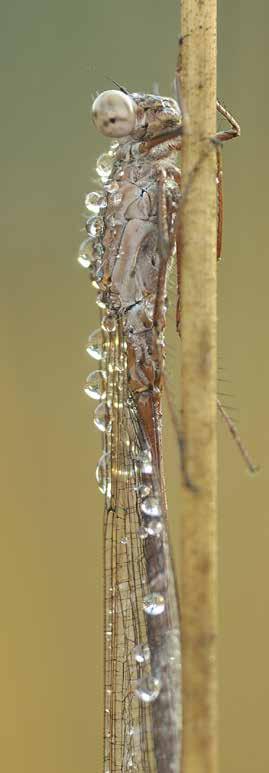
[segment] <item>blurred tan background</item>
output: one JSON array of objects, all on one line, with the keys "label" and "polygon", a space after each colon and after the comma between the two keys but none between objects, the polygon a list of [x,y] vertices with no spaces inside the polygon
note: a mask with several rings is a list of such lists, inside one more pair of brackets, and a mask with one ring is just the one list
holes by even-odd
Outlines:
[{"label": "blurred tan background", "polygon": [[[110,87],[106,74],[133,90],[151,91],[154,81],[159,83],[160,93],[171,94],[177,47],[178,10],[176,2],[159,4],[154,0],[78,1],[70,5],[60,0],[13,2],[2,8],[1,37],[1,126],[2,314],[2,425],[0,659],[1,676],[0,768],[8,773],[102,773],[102,498],[95,483],[95,467],[100,454],[100,434],[92,426],[93,407],[80,389],[86,375],[94,366],[85,352],[86,337],[98,324],[95,295],[75,258],[82,237],[84,193],[95,188],[95,158],[107,145],[94,131],[89,119],[91,94]],[[241,434],[263,471],[251,480],[226,430],[220,426],[219,462],[220,568],[220,625],[221,773],[266,773],[269,768],[268,720],[269,694],[269,617],[268,418],[268,122],[268,4],[226,0],[219,8],[219,94],[240,120],[243,138],[224,147],[225,195],[224,259],[219,268],[219,304],[221,375],[231,380],[226,391],[235,395],[223,400],[239,412]],[[173,433],[166,419],[166,464],[174,550],[179,553],[178,464]],[[179,371],[177,351],[170,365]]]}]

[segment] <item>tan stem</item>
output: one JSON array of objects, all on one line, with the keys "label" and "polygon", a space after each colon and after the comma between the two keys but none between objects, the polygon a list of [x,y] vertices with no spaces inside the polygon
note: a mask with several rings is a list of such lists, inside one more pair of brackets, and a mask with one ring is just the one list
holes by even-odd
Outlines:
[{"label": "tan stem", "polygon": [[216,662],[217,608],[217,525],[216,502],[217,472],[216,447],[216,169],[216,152],[210,139],[216,132],[216,0],[181,0],[180,84],[183,108],[185,112],[182,158],[183,188],[183,200],[180,220],[181,262],[182,403],[182,430],[186,476],[182,487],[183,509],[182,527],[181,572],[183,671],[183,773],[217,773],[217,685]]}]

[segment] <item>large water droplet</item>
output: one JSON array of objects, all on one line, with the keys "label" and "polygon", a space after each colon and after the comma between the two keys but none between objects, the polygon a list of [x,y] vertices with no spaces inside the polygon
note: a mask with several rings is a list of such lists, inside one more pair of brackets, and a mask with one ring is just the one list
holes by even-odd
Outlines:
[{"label": "large water droplet", "polygon": [[111,152],[107,152],[109,153],[104,153],[101,155],[99,157],[96,164],[96,169],[97,173],[101,178],[103,182],[106,182],[111,172],[113,164],[113,156]]},{"label": "large water droplet", "polygon": [[137,490],[140,498],[143,499],[144,499],[149,496],[151,492],[151,488],[145,484],[140,484],[134,488]]},{"label": "large water droplet", "polygon": [[140,452],[137,458],[137,461],[139,465],[142,474],[151,474],[152,472],[152,456],[150,450],[146,449],[146,450]]},{"label": "large water droplet", "polygon": [[98,360],[102,359],[104,356],[103,341],[103,337],[102,330],[99,328],[94,331],[88,338],[87,350],[86,348],[88,354],[95,359]]},{"label": "large water droplet", "polygon": [[94,414],[94,423],[97,428],[102,432],[109,431],[111,428],[112,423],[110,413],[107,405],[105,401],[102,401],[96,408]]},{"label": "large water droplet", "polygon": [[143,526],[142,526],[137,530],[137,534],[139,538],[139,539],[144,540],[148,537],[148,530]]},{"label": "large water droplet", "polygon": [[96,470],[96,478],[98,485],[99,490],[104,494],[111,496],[110,467],[111,459],[109,453],[105,452],[101,457],[98,463]]},{"label": "large water droplet", "polygon": [[93,249],[92,239],[90,238],[86,238],[82,243],[79,248],[78,262],[79,262],[82,267],[88,268],[94,260]]},{"label": "large water droplet", "polygon": [[164,611],[165,607],[165,602],[164,598],[161,594],[157,593],[150,593],[143,598],[143,608],[146,613],[151,616],[156,616],[160,614]]},{"label": "large water droplet", "polygon": [[142,664],[149,662],[150,658],[150,650],[148,645],[146,644],[139,644],[135,646],[133,651],[134,657],[137,663]]},{"label": "large water droplet", "polygon": [[86,230],[90,237],[94,239],[100,232],[102,228],[103,224],[102,218],[94,216],[93,216],[89,218],[88,219],[86,223]]},{"label": "large water droplet", "polygon": [[96,370],[89,374],[86,380],[86,384],[84,388],[86,394],[93,399],[99,400],[105,396],[105,388],[106,374],[100,370]]},{"label": "large water droplet", "polygon": [[88,193],[85,198],[85,205],[88,210],[96,214],[98,214],[98,213],[101,207],[102,208],[106,207],[106,201],[104,197],[101,193],[93,191],[93,192]]},{"label": "large water droplet", "polygon": [[142,512],[146,515],[153,517],[160,517],[162,513],[161,503],[159,498],[157,497],[152,496],[148,496],[142,501],[141,508]]},{"label": "large water droplet", "polygon": [[149,521],[146,528],[148,535],[153,536],[160,537],[162,533],[163,529],[163,524],[158,520],[152,519],[154,520]]},{"label": "large water droplet", "polygon": [[161,681],[156,677],[151,676],[153,675],[148,675],[138,681],[135,692],[142,702],[146,703],[150,703],[154,701],[158,696],[160,692],[161,686]]}]

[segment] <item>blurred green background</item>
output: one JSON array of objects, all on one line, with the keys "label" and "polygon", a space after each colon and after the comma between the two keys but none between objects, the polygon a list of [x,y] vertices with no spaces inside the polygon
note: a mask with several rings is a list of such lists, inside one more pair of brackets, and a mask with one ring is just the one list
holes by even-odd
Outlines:
[{"label": "blurred green background", "polygon": [[[2,424],[0,662],[1,675],[0,768],[7,773],[102,773],[102,498],[95,483],[95,468],[100,452],[100,436],[92,424],[92,406],[80,388],[93,366],[84,350],[88,335],[99,324],[94,292],[76,261],[78,245],[82,240],[84,194],[96,187],[95,158],[107,146],[89,122],[91,95],[110,87],[106,74],[133,90],[150,91],[157,80],[161,94],[171,94],[177,49],[178,10],[176,2],[159,4],[154,0],[124,0],[66,3],[53,0],[16,0],[2,7],[1,36],[1,125],[2,315]],[[269,768],[268,720],[269,688],[268,555],[269,551],[268,480],[269,443],[268,432],[268,162],[268,4],[228,0],[219,7],[219,67],[218,94],[240,120],[243,138],[224,147],[225,196],[224,259],[219,268],[219,317],[222,376],[231,380],[227,390],[235,396],[223,400],[239,412],[241,434],[263,471],[251,480],[225,428],[219,429],[220,601],[220,681],[221,773],[265,773]],[[172,427],[166,418],[166,465],[173,541],[175,554],[179,555],[178,461]],[[179,379],[178,350],[169,365]]]}]

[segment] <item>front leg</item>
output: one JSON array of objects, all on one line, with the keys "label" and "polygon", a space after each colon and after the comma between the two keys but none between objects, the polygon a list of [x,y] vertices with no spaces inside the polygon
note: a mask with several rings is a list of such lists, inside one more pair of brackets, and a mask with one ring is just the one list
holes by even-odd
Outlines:
[{"label": "front leg", "polygon": [[221,148],[220,146],[222,142],[230,140],[240,136],[240,127],[238,123],[224,105],[217,99],[217,111],[230,123],[231,129],[224,131],[217,132],[213,140],[216,146],[217,166],[217,172],[216,176],[217,186],[217,257],[218,261],[221,256],[222,237],[223,219],[223,193],[222,180],[223,176],[222,167]]},{"label": "front leg", "polygon": [[240,126],[239,124],[225,106],[218,100],[217,100],[216,104],[217,110],[227,121],[230,125],[231,129],[224,131],[216,132],[215,139],[221,141],[219,142],[224,142],[235,138],[240,136]]}]

